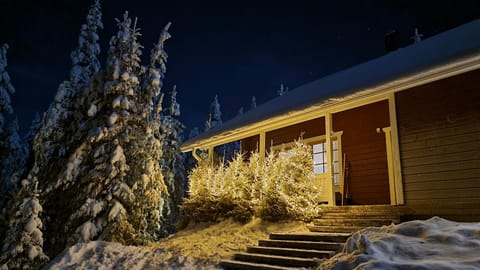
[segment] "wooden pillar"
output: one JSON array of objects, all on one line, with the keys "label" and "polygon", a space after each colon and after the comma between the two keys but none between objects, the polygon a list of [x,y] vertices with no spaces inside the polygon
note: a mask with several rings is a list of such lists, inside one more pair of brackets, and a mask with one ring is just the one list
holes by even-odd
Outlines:
[{"label": "wooden pillar", "polygon": [[214,158],[214,147],[212,146],[211,145],[208,149],[208,160],[209,164],[213,164]]},{"label": "wooden pillar", "polygon": [[390,204],[393,205],[397,205],[395,180],[394,169],[392,151],[391,129],[391,127],[390,127],[381,128],[385,135],[386,147],[387,158],[388,168],[389,185],[390,197]]},{"label": "wooden pillar", "polygon": [[327,191],[328,205],[333,206],[335,206],[335,199],[333,177],[333,165],[332,142],[332,117],[331,113],[327,113],[325,116],[325,120],[326,142],[326,147],[327,169],[327,182],[326,180],[327,185],[326,189]]},{"label": "wooden pillar", "polygon": [[264,162],[263,161],[265,160],[266,146],[266,135],[265,131],[261,131],[259,135],[259,147],[260,161]]},{"label": "wooden pillar", "polygon": [[398,130],[396,109],[395,98],[395,93],[391,93],[388,98],[389,106],[389,110],[391,133],[391,137],[393,170],[395,182],[395,189],[396,205],[403,205],[404,203],[403,181],[402,177],[400,157],[399,144]]}]

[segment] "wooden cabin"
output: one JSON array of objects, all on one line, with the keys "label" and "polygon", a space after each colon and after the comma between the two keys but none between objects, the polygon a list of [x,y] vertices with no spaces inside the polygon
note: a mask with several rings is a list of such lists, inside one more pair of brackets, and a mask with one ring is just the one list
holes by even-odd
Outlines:
[{"label": "wooden cabin", "polygon": [[381,57],[301,86],[184,143],[181,150],[185,152],[208,148],[212,154],[214,147],[240,139],[243,151],[260,151],[261,155],[282,145],[287,145],[302,135],[304,141],[312,145],[314,161],[312,168],[327,188],[323,196],[329,205],[405,205],[414,210],[414,215],[425,217],[436,215],[456,220],[480,220],[480,19],[385,55]]}]

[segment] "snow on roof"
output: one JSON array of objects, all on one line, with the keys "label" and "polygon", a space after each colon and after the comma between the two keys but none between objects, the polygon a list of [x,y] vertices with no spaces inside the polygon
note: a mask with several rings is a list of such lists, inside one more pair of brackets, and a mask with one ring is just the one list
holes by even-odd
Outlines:
[{"label": "snow on roof", "polygon": [[182,146],[182,151],[188,151],[217,139],[227,137],[232,137],[255,124],[289,117],[297,112],[301,112],[308,108],[328,103],[333,105],[336,100],[341,100],[347,97],[353,97],[361,91],[370,91],[397,81],[430,71],[435,68],[452,64],[460,60],[480,57],[480,20],[476,20],[469,23],[424,40],[420,42],[398,50],[381,57],[319,79],[301,86],[281,96],[275,98],[261,105],[256,108],[234,118],[185,142]]}]

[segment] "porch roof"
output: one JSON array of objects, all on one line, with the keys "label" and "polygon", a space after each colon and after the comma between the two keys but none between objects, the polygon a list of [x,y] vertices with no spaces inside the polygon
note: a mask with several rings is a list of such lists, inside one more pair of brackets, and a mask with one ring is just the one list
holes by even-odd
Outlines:
[{"label": "porch roof", "polygon": [[203,148],[219,145],[251,136],[258,133],[262,130],[267,130],[275,123],[284,122],[288,125],[293,124],[294,119],[299,119],[308,113],[325,111],[343,103],[373,95],[399,91],[464,72],[480,68],[480,20],[477,20],[442,33],[375,59],[333,74],[303,85],[265,103],[212,129],[184,142],[181,148],[183,152],[191,151],[196,148]]}]

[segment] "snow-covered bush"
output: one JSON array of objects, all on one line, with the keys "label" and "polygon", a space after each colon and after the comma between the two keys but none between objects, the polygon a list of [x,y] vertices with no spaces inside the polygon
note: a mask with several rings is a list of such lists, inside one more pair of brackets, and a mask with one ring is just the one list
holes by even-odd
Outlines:
[{"label": "snow-covered bush", "polygon": [[235,158],[226,164],[212,165],[202,161],[197,167],[192,170],[189,176],[190,183],[189,198],[185,200],[183,207],[185,215],[197,221],[213,221],[230,217],[240,221],[246,221],[254,215],[268,220],[295,219],[309,220],[316,216],[320,193],[320,187],[313,185],[315,176],[312,169],[313,163],[310,146],[297,141],[294,147],[288,150],[277,153],[270,153],[262,163],[259,153],[252,153],[247,161],[242,154],[237,154]]},{"label": "snow-covered bush", "polygon": [[317,206],[320,199],[321,192],[320,187],[313,184],[315,177],[312,166],[313,160],[311,146],[305,144],[300,141],[296,141],[294,147],[288,150],[283,150],[276,154],[269,154],[266,158],[263,193],[263,197],[257,210],[260,217],[271,220],[286,218],[303,219],[308,220],[314,218],[317,214]]}]

